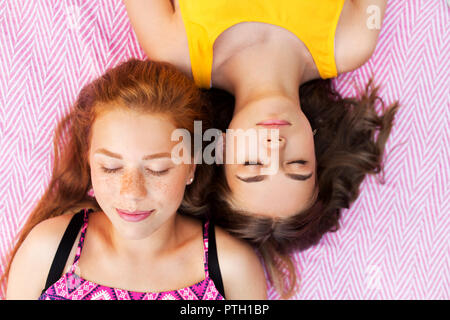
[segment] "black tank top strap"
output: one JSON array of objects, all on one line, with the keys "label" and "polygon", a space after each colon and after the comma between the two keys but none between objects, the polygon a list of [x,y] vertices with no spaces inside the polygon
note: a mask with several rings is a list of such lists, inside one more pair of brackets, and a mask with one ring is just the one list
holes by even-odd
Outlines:
[{"label": "black tank top strap", "polygon": [[204,224],[204,241],[205,245],[206,265],[205,267],[206,275],[210,277],[213,281],[217,289],[221,295],[225,298],[225,294],[223,284],[221,273],[219,265],[217,252],[215,232],[214,224],[209,220]]},{"label": "black tank top strap", "polygon": [[41,292],[43,293],[53,284],[58,281],[62,274],[68,258],[72,249],[73,245],[84,222],[84,218],[86,213],[86,209],[83,209],[75,214],[71,219],[60,242],[57,250],[54,257],[47,279],[44,290]]}]

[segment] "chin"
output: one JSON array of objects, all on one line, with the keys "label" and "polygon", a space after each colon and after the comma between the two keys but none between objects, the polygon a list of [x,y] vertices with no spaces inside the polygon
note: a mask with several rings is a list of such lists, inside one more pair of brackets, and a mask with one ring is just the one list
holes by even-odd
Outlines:
[{"label": "chin", "polygon": [[152,227],[151,229],[147,227],[141,228],[143,227],[139,228],[138,226],[121,226],[121,229],[117,228],[117,230],[121,236],[122,237],[128,240],[141,240],[146,238],[150,236],[155,231]]},{"label": "chin", "polygon": [[155,230],[153,226],[148,224],[143,221],[139,222],[128,222],[120,218],[117,214],[113,215],[108,217],[108,218],[115,233],[119,235],[119,237],[129,240],[141,240],[151,235]]}]

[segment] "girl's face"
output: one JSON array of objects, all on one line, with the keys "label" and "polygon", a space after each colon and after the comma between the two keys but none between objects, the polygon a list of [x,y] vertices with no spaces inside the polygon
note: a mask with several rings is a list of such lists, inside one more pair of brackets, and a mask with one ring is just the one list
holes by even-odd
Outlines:
[{"label": "girl's face", "polygon": [[93,123],[89,159],[92,184],[97,202],[118,232],[124,237],[131,239],[141,239],[150,235],[169,219],[174,216],[182,201],[186,186],[194,176],[195,164],[174,164],[171,159],[171,149],[179,142],[171,140],[171,134],[176,128],[167,116],[161,115],[151,115],[118,107],[100,114]]},{"label": "girl's face", "polygon": [[[226,153],[232,153],[233,164],[225,164],[225,175],[232,194],[232,204],[238,208],[250,212],[271,217],[288,217],[308,208],[315,202],[317,189],[315,187],[316,173],[316,162],[313,133],[309,122],[299,106],[286,99],[278,98],[268,98],[264,100],[256,102],[234,115],[228,129],[256,130],[260,131],[274,129],[278,131],[278,144],[271,144],[272,137],[269,133],[266,138],[257,141],[257,148],[236,148],[237,143],[231,144],[226,139]],[[273,155],[269,157],[261,157],[257,151],[266,151],[261,154]],[[244,161],[235,160],[239,156]],[[254,163],[246,163],[253,159]]]}]

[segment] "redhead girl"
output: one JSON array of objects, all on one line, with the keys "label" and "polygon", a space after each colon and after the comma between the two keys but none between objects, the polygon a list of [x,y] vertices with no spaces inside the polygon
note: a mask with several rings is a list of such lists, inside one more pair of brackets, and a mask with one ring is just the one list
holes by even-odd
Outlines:
[{"label": "redhead girl", "polygon": [[[216,117],[229,110],[231,114],[224,128],[248,130],[277,129],[279,135],[258,140],[258,146],[236,151],[244,155],[243,160],[218,166],[214,185],[208,189],[208,198],[217,223],[235,235],[250,241],[261,248],[270,265],[275,266],[274,255],[285,255],[291,247],[306,248],[317,243],[325,232],[337,229],[340,210],[349,206],[359,195],[359,186],[367,174],[378,174],[382,168],[381,161],[385,144],[392,126],[397,104],[383,110],[384,114],[375,113],[375,103],[380,100],[370,82],[359,97],[343,99],[333,87],[330,79],[360,67],[370,58],[376,46],[388,0],[258,0],[250,1],[228,0],[124,0],[131,23],[143,48],[150,59],[171,62],[205,89],[214,88],[226,91],[234,96],[226,106],[222,97],[215,105]],[[277,152],[278,156],[274,159],[251,154],[259,148]],[[275,161],[278,169],[268,174],[266,169],[273,166]]]},{"label": "redhead girl", "polygon": [[193,135],[194,120],[202,120],[206,125],[207,119],[200,93],[193,82],[168,63],[132,60],[107,71],[104,75],[83,88],[72,110],[58,127],[55,142],[55,162],[51,181],[43,197],[29,219],[13,252],[12,260],[6,272],[8,276],[7,299],[262,299],[266,298],[265,275],[258,258],[250,246],[234,238],[205,219],[201,221],[182,214],[183,210],[191,212],[203,210],[197,200],[209,180],[208,168],[190,163],[175,164],[171,156],[171,150],[178,142],[170,138],[175,129],[186,129]]}]

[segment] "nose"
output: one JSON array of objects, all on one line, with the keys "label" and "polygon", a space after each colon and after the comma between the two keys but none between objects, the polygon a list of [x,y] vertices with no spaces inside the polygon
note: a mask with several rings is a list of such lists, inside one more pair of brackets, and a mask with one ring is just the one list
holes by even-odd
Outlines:
[{"label": "nose", "polygon": [[261,174],[273,175],[277,173],[279,168],[282,157],[282,151],[286,144],[286,137],[276,135],[276,136],[264,139],[265,149],[265,153],[263,150],[263,155],[259,154],[265,167],[261,169]]},{"label": "nose", "polygon": [[145,179],[142,173],[138,170],[133,170],[125,173],[122,177],[120,195],[130,200],[139,200],[147,196],[147,190],[145,184]]},{"label": "nose", "polygon": [[265,139],[265,144],[266,148],[271,149],[277,148],[282,149],[283,149],[286,143],[286,139],[284,137],[280,136],[278,136],[277,140],[273,140],[273,138],[271,137],[267,137],[269,138]]}]

